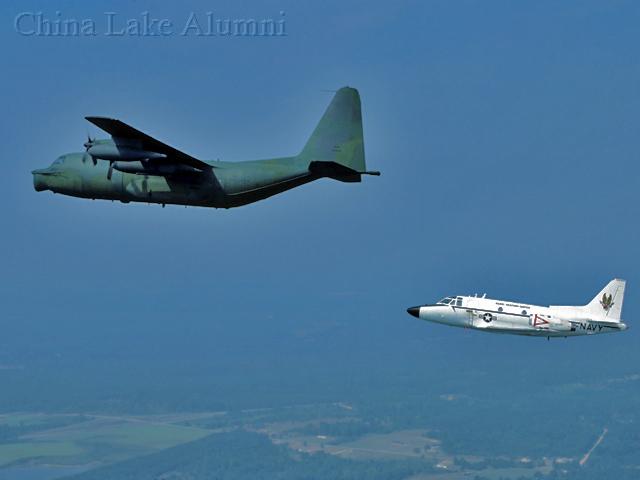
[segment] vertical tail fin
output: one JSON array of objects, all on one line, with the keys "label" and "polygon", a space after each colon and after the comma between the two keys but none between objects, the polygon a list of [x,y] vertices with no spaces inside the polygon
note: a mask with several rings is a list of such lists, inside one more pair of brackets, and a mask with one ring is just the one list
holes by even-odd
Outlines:
[{"label": "vertical tail fin", "polygon": [[591,313],[599,317],[603,317],[610,321],[620,321],[623,303],[624,294],[626,282],[620,279],[614,279],[605,286],[603,290],[599,292],[589,304],[584,307]]},{"label": "vertical tail fin", "polygon": [[335,95],[302,151],[298,156],[300,160],[308,162],[310,170],[321,175],[344,181],[360,181],[360,174],[365,173],[380,174],[376,172],[366,172],[360,96],[356,89],[348,87],[342,87]]}]

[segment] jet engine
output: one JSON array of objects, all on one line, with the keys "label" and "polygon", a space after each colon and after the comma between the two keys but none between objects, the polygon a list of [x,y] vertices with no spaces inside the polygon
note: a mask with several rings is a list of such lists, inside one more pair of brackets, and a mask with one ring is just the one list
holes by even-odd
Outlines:
[{"label": "jet engine", "polygon": [[572,327],[571,322],[564,320],[558,319],[554,319],[549,316],[538,315],[531,315],[529,322],[531,326],[537,329],[545,330],[564,331],[571,331]]}]

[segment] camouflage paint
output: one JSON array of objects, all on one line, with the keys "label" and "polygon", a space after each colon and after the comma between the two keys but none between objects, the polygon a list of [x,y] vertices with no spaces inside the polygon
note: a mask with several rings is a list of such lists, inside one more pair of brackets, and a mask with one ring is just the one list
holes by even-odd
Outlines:
[{"label": "camouflage paint", "polygon": [[[95,160],[87,153],[71,153],[62,156],[48,168],[33,171],[34,186],[37,191],[48,190],[58,193],[83,198],[117,200],[124,202],[140,202],[230,208],[254,202],[326,176],[310,169],[311,162],[337,162],[351,171],[348,181],[359,181],[366,168],[365,162],[360,98],[356,89],[345,87],[337,92],[301,153],[297,156],[240,162],[228,162],[212,161],[206,162],[211,168],[207,171],[195,174],[153,175],[125,173],[113,169],[110,181],[108,177],[109,161]],[[341,179],[337,173],[331,177]]]}]

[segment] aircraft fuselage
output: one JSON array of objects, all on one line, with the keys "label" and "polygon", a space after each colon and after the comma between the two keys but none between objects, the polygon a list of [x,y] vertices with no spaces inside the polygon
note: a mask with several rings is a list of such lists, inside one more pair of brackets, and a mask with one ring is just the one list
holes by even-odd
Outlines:
[{"label": "aircraft fuselage", "polygon": [[605,317],[594,315],[585,315],[586,311],[581,307],[549,307],[513,302],[489,299],[480,297],[457,296],[448,298],[434,305],[425,305],[409,308],[408,312],[419,319],[457,327],[477,329],[488,332],[547,337],[564,337],[608,333],[626,330],[627,325],[619,321],[610,321]]},{"label": "aircraft fuselage", "polygon": [[104,160],[93,161],[86,153],[70,153],[62,156],[48,168],[34,171],[34,188],[39,191],[46,190],[74,197],[148,203],[188,205],[221,208],[236,207],[257,201],[322,177],[309,171],[309,163],[302,163],[295,157],[289,157],[247,162],[210,162],[212,169],[205,174],[188,172],[166,175],[135,174],[114,170],[108,176],[109,162]]},{"label": "aircraft fuselage", "polygon": [[111,139],[87,139],[84,152],[62,155],[49,167],[32,171],[36,191],[49,190],[56,193],[83,198],[166,204],[172,204],[224,208],[236,207],[258,201],[321,178],[328,178],[347,183],[360,182],[362,175],[379,175],[379,172],[366,170],[360,96],[355,88],[343,87],[337,91],[313,132],[298,155],[285,157],[238,162],[202,161],[170,146],[117,119],[93,116],[84,118],[111,135]]}]

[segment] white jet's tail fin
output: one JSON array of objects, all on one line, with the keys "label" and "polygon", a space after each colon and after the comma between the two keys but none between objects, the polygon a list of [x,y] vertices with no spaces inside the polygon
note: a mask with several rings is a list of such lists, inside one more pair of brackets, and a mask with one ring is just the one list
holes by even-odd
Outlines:
[{"label": "white jet's tail fin", "polygon": [[621,316],[626,280],[614,279],[608,283],[606,287],[596,295],[590,303],[584,307],[591,314],[596,316],[605,318],[606,320],[618,322],[621,320]]}]

